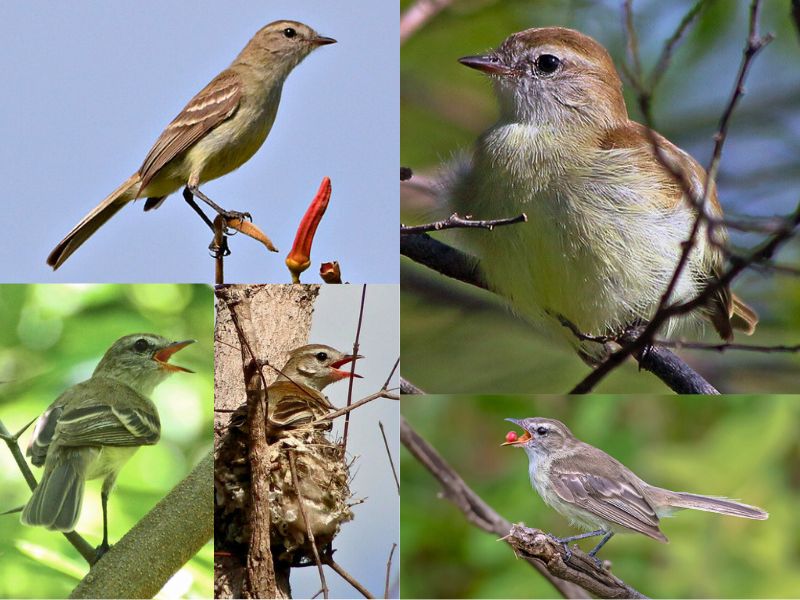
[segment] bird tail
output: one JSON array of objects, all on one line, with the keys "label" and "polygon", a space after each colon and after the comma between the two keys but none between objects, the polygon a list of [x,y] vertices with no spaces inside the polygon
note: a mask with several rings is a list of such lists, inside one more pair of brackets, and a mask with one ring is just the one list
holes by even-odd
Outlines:
[{"label": "bird tail", "polygon": [[732,298],[733,312],[731,318],[731,324],[734,329],[741,330],[747,335],[752,335],[754,332],[759,320],[758,314],[737,296],[733,293]]},{"label": "bird tail", "polygon": [[76,451],[65,451],[72,453],[60,459],[52,469],[47,468],[41,480],[35,489],[31,498],[24,508],[21,517],[21,522],[26,525],[47,527],[47,529],[67,532],[73,531],[80,515],[83,497],[86,468],[84,458]]},{"label": "bird tail", "polygon": [[757,520],[766,520],[770,514],[760,508],[735,501],[727,498],[706,496],[682,492],[674,492],[666,490],[660,490],[665,493],[667,502],[671,507],[692,509]]},{"label": "bird tail", "polygon": [[93,234],[126,204],[135,198],[138,191],[140,179],[138,172],[129,178],[93,209],[60,241],[47,258],[47,264],[55,270]]}]

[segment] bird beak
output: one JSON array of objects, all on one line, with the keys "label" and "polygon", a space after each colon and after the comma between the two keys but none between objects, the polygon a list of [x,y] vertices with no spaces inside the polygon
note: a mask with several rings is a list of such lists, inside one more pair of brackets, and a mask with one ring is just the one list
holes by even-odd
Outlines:
[{"label": "bird beak", "polygon": [[523,428],[519,420],[511,418],[506,418],[505,420],[513,423],[523,429],[524,432],[522,436],[513,441],[508,441],[501,444],[501,446],[516,446],[521,445],[525,443],[532,438],[529,432]]},{"label": "bird beak", "polygon": [[180,350],[195,342],[197,340],[186,340],[178,342],[174,342],[155,352],[153,358],[159,365],[163,369],[174,372],[181,371],[190,373],[194,373],[194,371],[181,366],[171,364],[168,362],[171,356]]},{"label": "bird beak", "polygon": [[479,55],[475,56],[470,56],[459,58],[458,61],[465,66],[478,70],[489,75],[497,75],[501,76],[516,75],[517,71],[502,63],[498,58],[493,55]]},{"label": "bird beak", "polygon": [[348,355],[330,364],[332,369],[333,369],[335,376],[339,379],[354,377],[357,378],[362,378],[362,376],[348,371],[343,371],[338,368],[355,360],[365,358],[360,355]]},{"label": "bird beak", "polygon": [[317,46],[327,45],[337,43],[337,40],[329,37],[321,36],[317,36],[310,41]]}]

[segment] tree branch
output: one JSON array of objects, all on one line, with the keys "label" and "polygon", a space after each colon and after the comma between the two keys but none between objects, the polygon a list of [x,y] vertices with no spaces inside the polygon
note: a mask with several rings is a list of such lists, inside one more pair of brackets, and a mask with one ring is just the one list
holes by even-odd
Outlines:
[{"label": "tree branch", "polygon": [[213,453],[209,452],[187,477],[183,480],[98,561],[71,594],[69,598],[152,598],[174,574],[213,536],[213,503],[212,499],[214,463]]}]

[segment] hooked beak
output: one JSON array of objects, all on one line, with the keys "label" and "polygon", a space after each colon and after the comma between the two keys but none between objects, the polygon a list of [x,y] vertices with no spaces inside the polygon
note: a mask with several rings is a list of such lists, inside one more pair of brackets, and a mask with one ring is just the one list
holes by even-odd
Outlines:
[{"label": "hooked beak", "polygon": [[513,423],[523,429],[524,432],[522,436],[513,441],[508,441],[501,444],[501,446],[516,446],[521,445],[529,441],[532,437],[529,432],[522,427],[520,420],[511,418],[506,418],[505,420]]},{"label": "hooked beak", "polygon": [[181,366],[170,364],[169,359],[180,350],[193,343],[197,340],[183,340],[185,341],[174,342],[155,352],[153,358],[159,365],[163,369],[173,372],[184,371],[182,372],[194,373],[194,371]]},{"label": "hooked beak", "polygon": [[329,37],[323,36],[317,36],[310,41],[317,46],[327,45],[337,43],[337,40]]},{"label": "hooked beak", "polygon": [[478,55],[462,57],[457,60],[464,65],[490,75],[504,76],[517,74],[516,70],[504,64],[495,55]]},{"label": "hooked beak", "polygon": [[355,360],[364,358],[364,356],[358,355],[348,355],[330,364],[337,379],[341,379],[353,377],[358,378],[362,378],[362,376],[348,371],[340,370],[340,367]]}]

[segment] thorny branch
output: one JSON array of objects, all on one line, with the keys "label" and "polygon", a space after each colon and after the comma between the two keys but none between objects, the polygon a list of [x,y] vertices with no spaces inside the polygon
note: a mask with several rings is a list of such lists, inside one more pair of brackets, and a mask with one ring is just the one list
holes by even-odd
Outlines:
[{"label": "thorny branch", "polygon": [[455,505],[472,525],[484,531],[498,536],[512,547],[520,558],[525,560],[540,573],[566,598],[587,598],[589,594],[603,598],[643,598],[644,596],[606,570],[597,567],[593,559],[578,548],[574,547],[571,560],[566,561],[564,547],[542,532],[514,525],[501,516],[471,489],[451,466],[401,417],[401,442],[421,465],[433,475],[442,487],[443,495]]},{"label": "thorny branch", "polygon": [[486,229],[490,231],[498,226],[509,225],[523,222],[527,222],[527,215],[523,213],[515,217],[491,220],[472,220],[468,218],[462,218],[457,213],[453,213],[449,218],[423,225],[407,226],[401,225],[401,234],[412,234],[458,228],[479,228]]}]

